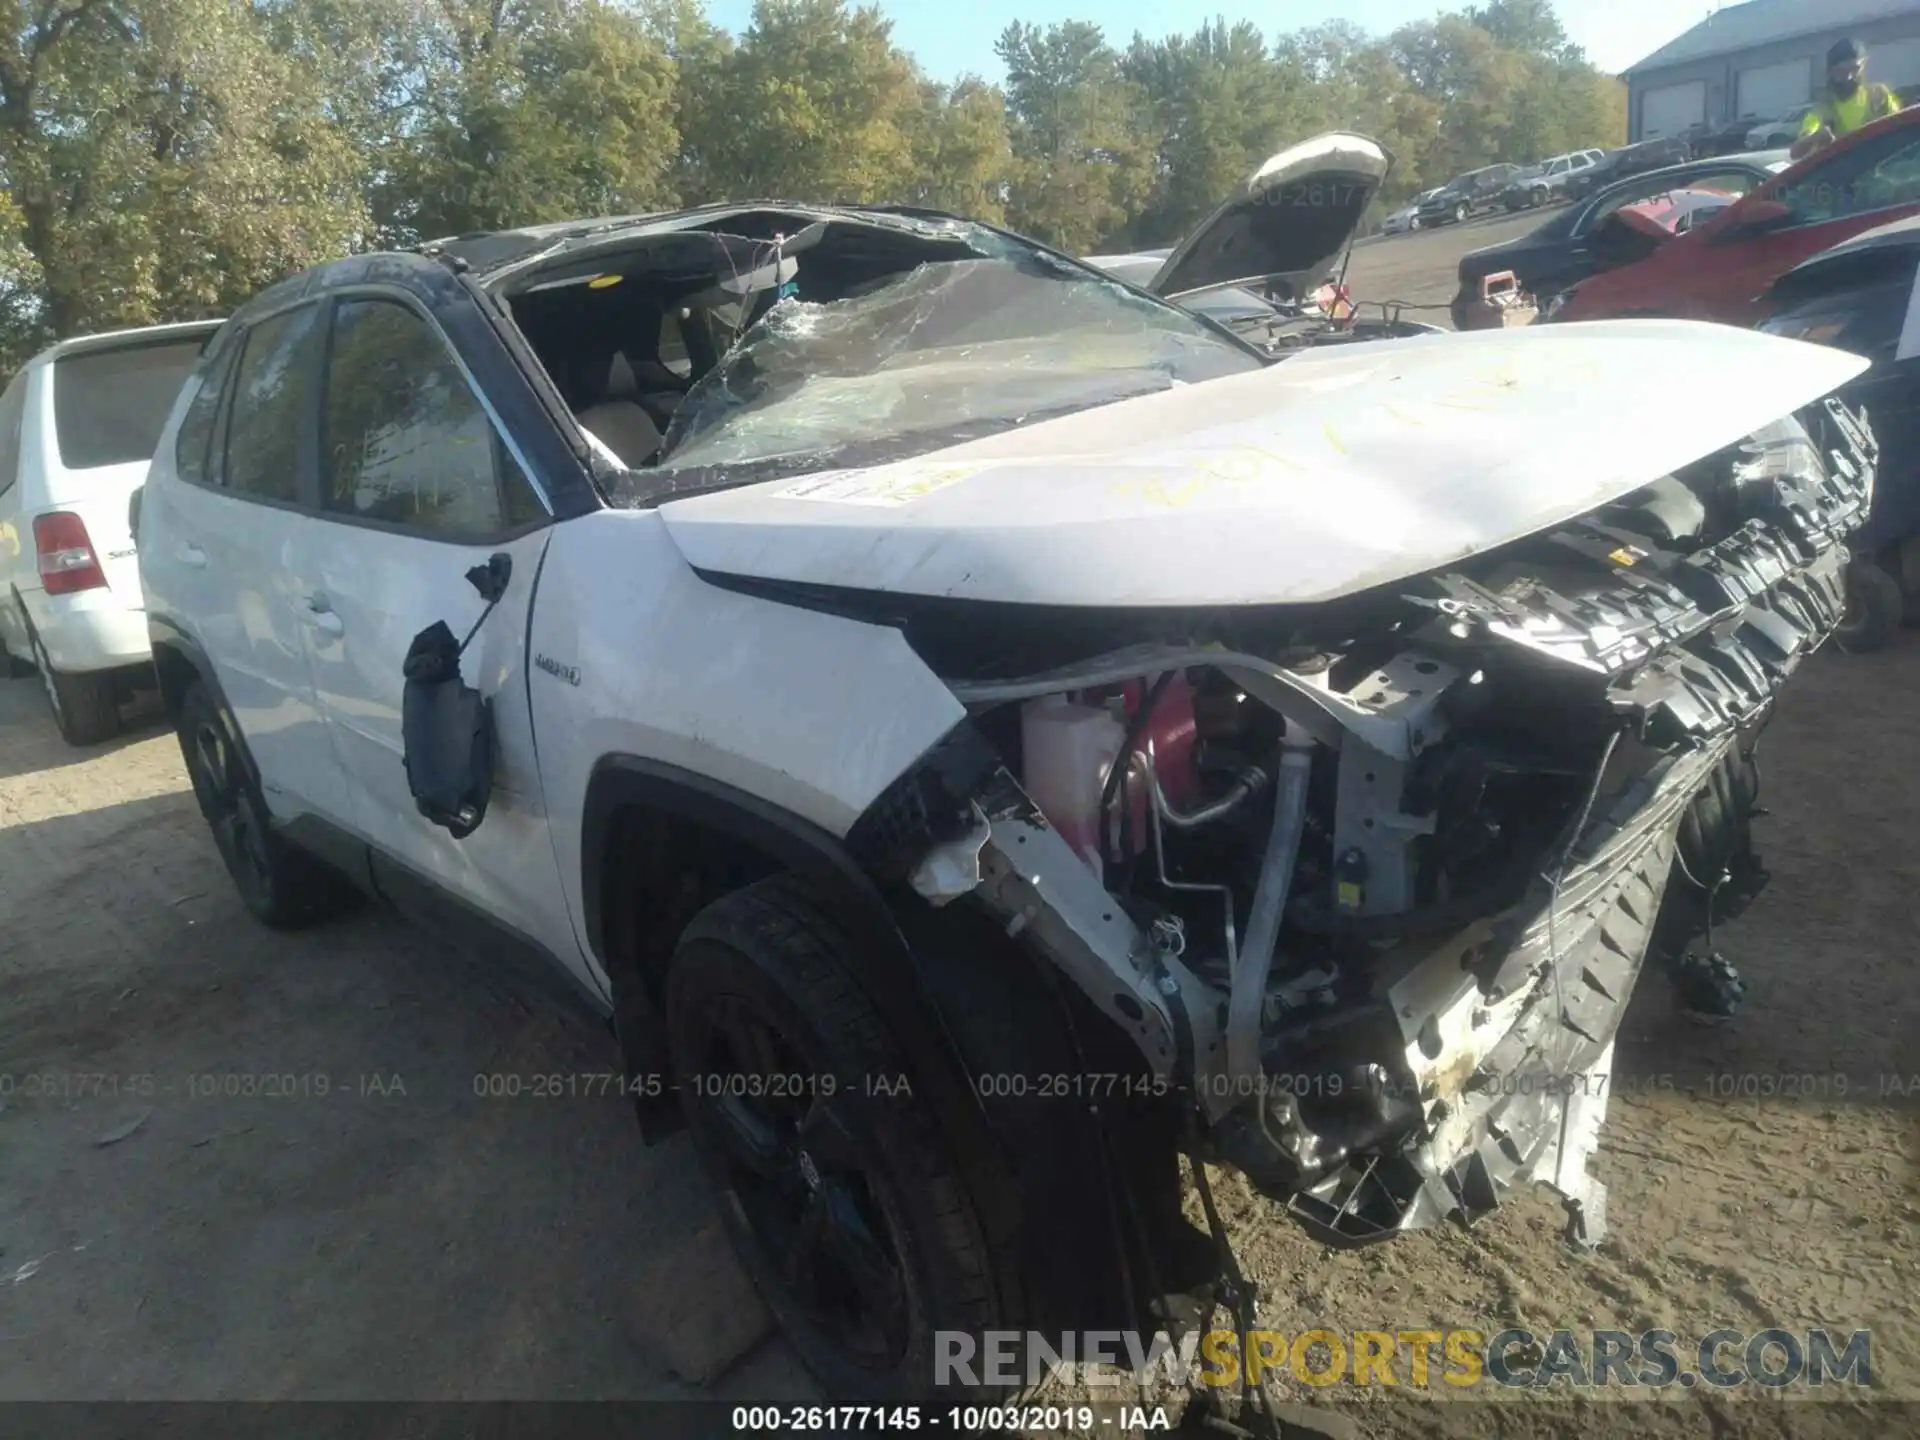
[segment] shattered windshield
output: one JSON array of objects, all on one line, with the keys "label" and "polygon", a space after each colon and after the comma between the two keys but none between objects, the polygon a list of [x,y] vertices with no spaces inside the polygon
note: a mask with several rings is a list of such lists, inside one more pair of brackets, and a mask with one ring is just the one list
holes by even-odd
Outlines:
[{"label": "shattered windshield", "polygon": [[1191,316],[1082,271],[1029,259],[976,258],[926,263],[869,283],[857,293],[820,303],[790,296],[776,304],[684,395],[653,464],[617,475],[608,485],[617,503],[644,505],[694,491],[751,483],[783,475],[880,463],[1113,401],[1260,368],[1261,359]]}]

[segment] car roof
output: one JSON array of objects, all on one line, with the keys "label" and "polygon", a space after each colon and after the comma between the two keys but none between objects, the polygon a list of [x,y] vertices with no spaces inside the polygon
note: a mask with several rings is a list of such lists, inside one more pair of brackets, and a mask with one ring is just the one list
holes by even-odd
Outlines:
[{"label": "car roof", "polygon": [[925,239],[961,239],[969,232],[1001,233],[994,226],[938,211],[900,206],[827,205],[770,200],[717,203],[689,209],[578,219],[435,239],[409,247],[348,255],[299,271],[253,294],[228,317],[244,326],[278,310],[306,303],[339,288],[363,285],[437,286],[452,283],[456,273],[482,284],[503,283],[523,266],[572,255],[587,256],[596,246],[615,246],[639,238],[689,232],[734,217],[775,217],[809,226],[816,222],[840,220],[893,229]]},{"label": "car roof", "polygon": [[1754,152],[1689,161],[1644,172],[1623,179],[1597,192],[1596,200],[1619,188],[1641,185],[1666,178],[1679,183],[1733,164],[1743,164],[1757,170],[1776,173],[1787,166],[1789,152],[1777,150]]},{"label": "car roof", "polygon": [[45,365],[67,356],[95,351],[112,350],[134,345],[177,339],[204,337],[213,333],[223,324],[223,319],[181,322],[103,332],[67,338],[38,353],[27,363],[31,366]]},{"label": "car roof", "polygon": [[688,229],[717,219],[773,212],[816,220],[846,219],[895,226],[914,233],[931,234],[979,224],[948,212],[910,207],[807,203],[769,198],[715,203],[689,209],[589,218],[435,239],[414,247],[420,252],[460,261],[478,276],[485,276],[573,243],[582,248],[602,239]]}]

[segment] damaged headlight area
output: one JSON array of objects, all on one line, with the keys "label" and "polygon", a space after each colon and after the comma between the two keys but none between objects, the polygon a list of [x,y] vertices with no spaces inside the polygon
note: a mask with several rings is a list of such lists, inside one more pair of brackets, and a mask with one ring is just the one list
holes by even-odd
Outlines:
[{"label": "damaged headlight area", "polygon": [[1450,1216],[1472,1220],[1517,1186],[1545,1182],[1565,1198],[1575,1239],[1598,1241],[1605,1199],[1587,1166],[1605,1111],[1615,1034],[1648,956],[1669,964],[1700,1009],[1730,1008],[1738,985],[1726,965],[1687,951],[1702,926],[1762,879],[1750,845],[1755,742],[1781,684],[1842,618],[1846,535],[1866,518],[1878,452],[1863,418],[1831,400],[1578,519],[1350,606],[1270,617],[1264,640],[1246,626],[1112,650],[1035,674],[949,680],[970,719],[872,806],[848,838],[863,860],[935,903],[980,905],[1085,993],[1196,1112],[1203,1145],[1333,1244],[1373,1241]]}]

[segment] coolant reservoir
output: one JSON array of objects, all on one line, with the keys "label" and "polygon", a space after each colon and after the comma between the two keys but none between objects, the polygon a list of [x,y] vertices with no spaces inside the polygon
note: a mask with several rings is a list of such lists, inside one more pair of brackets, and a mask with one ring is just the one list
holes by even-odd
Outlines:
[{"label": "coolant reservoir", "polygon": [[1099,842],[1101,793],[1110,768],[1116,760],[1126,737],[1124,727],[1107,709],[1071,703],[1060,695],[1029,702],[1022,710],[1023,786],[1056,831],[1099,874],[1103,870]]}]

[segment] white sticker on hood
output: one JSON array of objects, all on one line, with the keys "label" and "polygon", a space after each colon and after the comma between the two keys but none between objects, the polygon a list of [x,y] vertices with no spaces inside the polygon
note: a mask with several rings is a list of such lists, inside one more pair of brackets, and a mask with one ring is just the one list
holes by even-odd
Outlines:
[{"label": "white sticker on hood", "polygon": [[989,467],[983,464],[917,464],[909,462],[862,471],[840,472],[805,478],[771,493],[777,498],[781,498],[891,507],[905,505],[965,480]]}]

